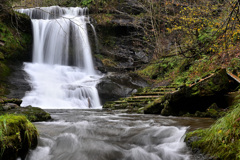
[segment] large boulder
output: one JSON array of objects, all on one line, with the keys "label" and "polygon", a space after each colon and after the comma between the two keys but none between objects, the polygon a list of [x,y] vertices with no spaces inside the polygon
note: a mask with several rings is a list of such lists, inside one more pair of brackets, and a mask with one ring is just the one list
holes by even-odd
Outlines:
[{"label": "large boulder", "polygon": [[97,87],[98,91],[102,104],[106,102],[107,101],[113,101],[119,99],[117,98],[125,97],[129,96],[137,91],[138,88],[145,87],[149,85],[147,82],[136,74],[116,73],[110,72],[112,73],[108,73],[105,77],[102,78],[100,83],[98,83]]}]

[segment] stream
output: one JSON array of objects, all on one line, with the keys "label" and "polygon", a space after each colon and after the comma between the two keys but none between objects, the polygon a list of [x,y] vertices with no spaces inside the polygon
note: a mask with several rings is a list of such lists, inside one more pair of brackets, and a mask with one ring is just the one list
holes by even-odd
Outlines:
[{"label": "stream", "polygon": [[102,76],[99,72],[95,70],[92,58],[91,46],[89,42],[87,25],[90,25],[96,35],[94,27],[91,23],[87,8],[73,7],[68,8],[56,6],[47,7],[23,9],[19,9],[18,12],[27,14],[32,20],[34,42],[33,45],[33,58],[32,62],[24,63],[23,70],[27,75],[26,80],[32,89],[27,91],[22,99],[23,100],[22,107],[30,105],[42,108],[51,114],[53,120],[48,122],[41,122],[35,123],[40,135],[38,146],[27,155],[26,160],[184,160],[205,159],[200,155],[196,156],[190,152],[184,141],[186,131],[209,127],[214,121],[209,119],[166,117],[155,115],[128,114],[115,111],[102,110],[96,86]]},{"label": "stream", "polygon": [[40,135],[38,147],[30,152],[26,159],[29,160],[191,160],[204,159],[199,155],[193,155],[187,147],[184,141],[185,134],[187,130],[194,130],[198,128],[205,128],[213,123],[213,119],[173,117],[165,117],[158,115],[127,114],[116,111],[88,110],[46,110],[52,115],[53,121],[45,122],[40,122],[34,123],[39,131]]}]

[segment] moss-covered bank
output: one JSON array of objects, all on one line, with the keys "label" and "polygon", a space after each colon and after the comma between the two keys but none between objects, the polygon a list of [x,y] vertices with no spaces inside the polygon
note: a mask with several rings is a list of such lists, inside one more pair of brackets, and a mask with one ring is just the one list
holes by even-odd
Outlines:
[{"label": "moss-covered bank", "polygon": [[213,156],[217,159],[228,159],[235,160],[240,159],[240,91],[238,91],[235,95],[234,102],[233,100],[233,105],[231,106],[232,110],[223,117],[217,120],[215,124],[213,124],[210,128],[203,130],[197,130],[193,132],[188,133],[186,137],[186,140],[190,146],[191,146],[194,151],[199,150],[199,149],[206,154],[209,154]]},{"label": "moss-covered bank", "polygon": [[50,114],[39,108],[30,106],[24,107],[19,107],[23,100],[17,99],[0,98],[0,160],[14,160],[18,157],[24,158],[30,149],[36,148],[37,144],[37,138],[38,134],[36,128],[31,122],[50,120],[51,118]]},{"label": "moss-covered bank", "polygon": [[38,133],[34,125],[24,116],[7,114],[8,115],[4,115],[0,116],[0,160],[14,160],[20,157],[24,159],[29,150],[30,149],[34,149],[37,145],[37,141]]},{"label": "moss-covered bank", "polygon": [[5,115],[9,114],[22,115],[26,116],[29,121],[34,122],[41,121],[45,121],[51,119],[51,118],[50,114],[43,110],[43,109],[36,107],[29,106],[25,107],[20,107],[20,105],[22,102],[22,100],[18,99],[0,98],[0,115]]},{"label": "moss-covered bank", "polygon": [[30,59],[31,46],[32,42],[32,36],[31,21],[28,16],[13,11],[13,10],[10,9],[3,13],[0,13],[0,96],[2,96],[8,93],[7,88],[7,76],[9,76],[11,72],[11,68],[9,66],[10,64],[14,64],[20,61],[20,62],[24,60],[25,61],[29,59]]}]

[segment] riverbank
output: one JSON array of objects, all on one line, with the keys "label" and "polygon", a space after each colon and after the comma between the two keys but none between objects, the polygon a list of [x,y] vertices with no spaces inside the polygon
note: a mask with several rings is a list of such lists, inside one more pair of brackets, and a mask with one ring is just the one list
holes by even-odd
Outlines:
[{"label": "riverbank", "polygon": [[240,131],[239,132],[240,120],[239,118],[240,114],[240,91],[237,91],[234,99],[233,104],[230,108],[229,112],[223,117],[218,119],[210,128],[202,130],[202,129],[198,130],[188,133],[185,140],[192,149],[194,151],[199,151],[199,150],[206,154],[214,156],[215,159],[233,159],[237,160],[240,159],[240,155],[239,153],[240,147],[239,143]]},{"label": "riverbank", "polygon": [[22,100],[16,99],[0,98],[0,149],[1,147],[0,154],[0,160],[16,160],[20,156],[23,160],[28,153],[30,149],[36,148],[38,141],[38,133],[36,127],[30,122],[46,121],[51,119],[50,114],[39,108],[30,106],[24,107],[20,107]]}]

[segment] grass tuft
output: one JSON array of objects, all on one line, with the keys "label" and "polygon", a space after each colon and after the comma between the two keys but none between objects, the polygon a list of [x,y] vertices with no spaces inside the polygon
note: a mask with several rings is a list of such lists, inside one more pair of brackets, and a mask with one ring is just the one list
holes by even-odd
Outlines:
[{"label": "grass tuft", "polygon": [[192,147],[201,149],[203,152],[214,156],[221,159],[240,159],[240,103],[236,103],[231,111],[228,113],[223,117],[219,119],[208,129],[202,130],[202,129],[191,132],[187,134],[186,139],[188,139],[192,137],[199,137],[197,141],[192,142]]}]

